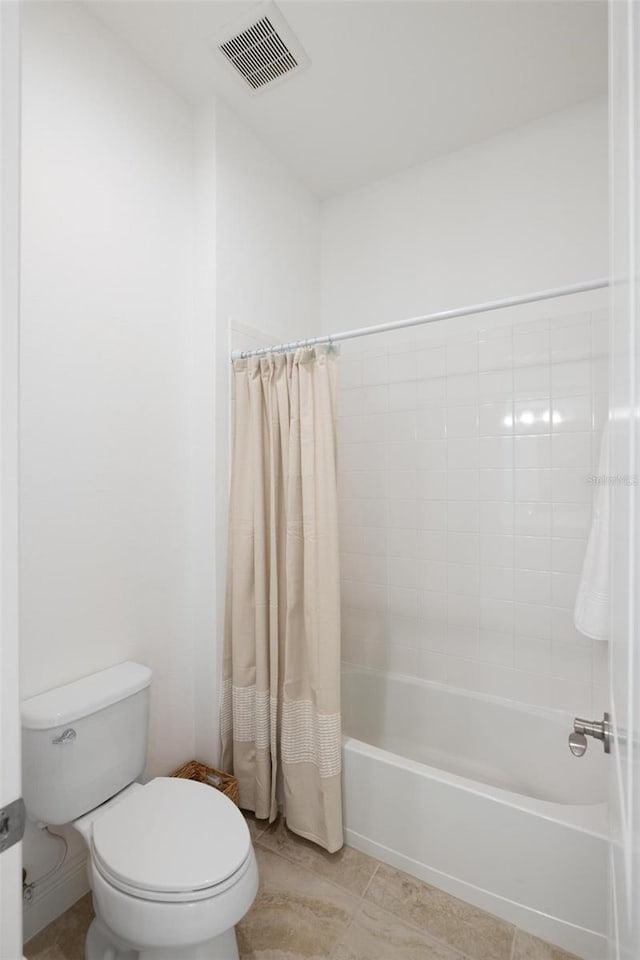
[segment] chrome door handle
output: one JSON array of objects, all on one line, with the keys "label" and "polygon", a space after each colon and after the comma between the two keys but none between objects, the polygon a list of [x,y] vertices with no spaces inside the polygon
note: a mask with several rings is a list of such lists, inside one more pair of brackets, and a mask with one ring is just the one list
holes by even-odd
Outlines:
[{"label": "chrome door handle", "polygon": [[569,736],[568,741],[570,750],[574,756],[579,757],[583,756],[586,751],[588,743],[587,737],[591,737],[602,741],[605,753],[610,753],[611,737],[611,727],[609,714],[605,712],[602,721],[591,721],[580,718],[574,718],[574,730]]}]

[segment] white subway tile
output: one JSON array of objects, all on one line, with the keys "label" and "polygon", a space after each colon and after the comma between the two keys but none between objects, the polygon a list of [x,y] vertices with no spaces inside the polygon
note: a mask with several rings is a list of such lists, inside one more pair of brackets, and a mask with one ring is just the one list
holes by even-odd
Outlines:
[{"label": "white subway tile", "polygon": [[417,403],[417,388],[415,382],[397,382],[388,385],[388,404],[387,408],[389,412],[408,411],[412,411],[416,409]]},{"label": "white subway tile", "polygon": [[417,573],[417,583],[420,590],[442,591],[446,590],[447,584],[447,566],[445,560],[439,561],[423,560],[419,560],[417,564],[413,564],[414,569]]},{"label": "white subway tile", "polygon": [[550,358],[550,348],[548,322],[546,321],[534,329],[514,329],[514,341],[513,345],[514,355],[514,366],[519,367],[549,364]]},{"label": "white subway tile", "polygon": [[418,616],[418,590],[415,588],[410,588],[402,586],[390,585],[387,588],[387,607],[390,619],[397,615],[414,618]]},{"label": "white subway tile", "polygon": [[450,379],[452,375],[472,373],[477,371],[478,367],[478,347],[477,338],[475,337],[465,339],[453,338],[447,340],[446,345],[446,367],[447,377]]},{"label": "white subway tile", "polygon": [[439,591],[434,589],[425,588],[418,591],[418,613],[420,618],[426,623],[432,626],[436,626],[441,628],[439,632],[441,637],[445,639],[448,610],[447,593],[443,590]]},{"label": "white subway tile", "polygon": [[551,707],[580,716],[588,715],[591,709],[592,695],[592,685],[588,682],[582,682],[575,680],[560,678],[551,678]]},{"label": "white subway tile", "polygon": [[551,419],[550,401],[545,399],[517,401],[514,404],[514,432],[519,436],[541,434],[548,433]]},{"label": "white subway tile", "polygon": [[491,566],[497,566],[512,569],[514,564],[514,539],[513,535],[503,534],[482,533],[479,540],[480,552],[480,560],[481,564]]},{"label": "white subway tile", "polygon": [[519,469],[544,469],[551,466],[551,434],[546,434],[534,436],[517,436],[514,441],[515,453],[515,466]]},{"label": "white subway tile", "polygon": [[549,604],[551,597],[551,576],[548,571],[515,569],[515,597],[518,602],[532,604]]},{"label": "white subway tile", "polygon": [[388,358],[388,378],[390,383],[396,382],[415,381],[418,375],[418,363],[417,356],[415,351],[390,354]]},{"label": "white subway tile", "polygon": [[585,539],[589,534],[591,525],[592,513],[591,503],[575,503],[564,502],[552,504],[552,524],[554,537],[578,538]]},{"label": "white subway tile", "polygon": [[572,611],[575,605],[579,576],[574,573],[566,573],[554,572],[552,575],[552,596],[551,601],[554,606],[568,609]]},{"label": "white subway tile", "polygon": [[508,469],[513,467],[514,463],[514,439],[510,436],[500,436],[496,437],[481,437],[478,442],[478,454],[477,452],[478,466],[482,469]]},{"label": "white subway tile", "polygon": [[542,502],[515,502],[514,530],[517,535],[547,537],[551,536],[551,504]]},{"label": "white subway tile", "polygon": [[444,378],[446,374],[446,367],[445,350],[444,346],[436,346],[429,348],[416,351],[417,367],[417,375],[419,379],[436,378]]},{"label": "white subway tile", "polygon": [[552,401],[552,433],[572,433],[589,431],[592,427],[592,407],[590,395],[578,395],[567,397],[555,397]]},{"label": "white subway tile", "polygon": [[452,501],[448,504],[447,515],[447,529],[451,531],[466,532],[473,532],[479,530],[479,505],[477,501]]},{"label": "white subway tile", "polygon": [[446,533],[444,529],[438,530],[419,530],[417,536],[416,553],[418,560],[435,561],[446,561]]},{"label": "white subway tile", "polygon": [[490,339],[480,339],[478,345],[478,362],[480,371],[487,371],[507,368],[511,368],[513,364],[513,338],[510,330],[499,336],[495,336]]},{"label": "white subway tile", "polygon": [[414,559],[388,557],[386,562],[387,572],[387,584],[394,586],[401,586],[409,588],[417,588],[419,581],[419,574],[418,565]]},{"label": "white subway tile", "polygon": [[515,368],[513,375],[513,391],[514,399],[518,401],[549,398],[551,391],[551,369],[549,365],[538,365],[536,366],[526,366]]},{"label": "white subway tile", "polygon": [[555,538],[551,541],[552,545],[552,560],[551,569],[556,572],[579,574],[581,572],[586,548],[586,540],[578,539]]},{"label": "white subway tile", "polygon": [[399,528],[389,528],[386,532],[386,553],[388,557],[401,558],[406,558],[414,560],[417,558],[417,544],[418,536],[415,530]]},{"label": "white subway tile", "polygon": [[550,609],[547,605],[519,602],[515,603],[515,625],[516,633],[522,636],[530,636],[542,639],[551,638],[551,614]]},{"label": "white subway tile", "polygon": [[513,667],[514,663],[514,640],[512,632],[502,633],[494,630],[490,631],[481,630],[479,634],[479,659],[488,663],[496,664],[502,666]]},{"label": "white subway tile", "polygon": [[389,380],[388,369],[388,359],[386,353],[378,356],[366,358],[363,362],[362,371],[362,384],[366,386],[381,384],[387,384]]},{"label": "white subway tile", "polygon": [[420,646],[421,632],[417,616],[412,616],[400,613],[388,618],[387,633],[389,644],[393,647],[399,646],[412,648],[416,649]]},{"label": "white subway tile", "polygon": [[450,503],[459,500],[466,501],[479,496],[479,471],[475,470],[454,470],[450,469],[447,473],[447,496]]},{"label": "white subway tile", "polygon": [[417,418],[415,411],[404,411],[406,412],[385,413],[379,420],[383,432],[382,434],[387,441],[412,441],[418,439]]},{"label": "white subway tile", "polygon": [[441,501],[419,501],[417,512],[417,525],[420,530],[432,531],[445,530],[447,523],[447,502],[443,500]]},{"label": "white subway tile", "polygon": [[447,560],[451,562],[460,563],[470,563],[477,564],[479,561],[479,536],[474,533],[450,532],[447,535]]},{"label": "white subway tile", "polygon": [[446,419],[446,432],[448,438],[456,438],[473,437],[477,435],[478,431],[478,409],[476,405],[447,406]]},{"label": "white subway tile", "polygon": [[512,398],[514,389],[514,379],[512,370],[510,369],[485,372],[479,374],[478,381],[478,396],[481,403],[498,402],[502,402],[508,399]]},{"label": "white subway tile", "polygon": [[577,640],[567,641],[554,639],[552,643],[552,675],[565,679],[590,683],[592,675],[592,664],[591,641],[587,640],[581,641]]},{"label": "white subway tile", "polygon": [[449,657],[434,652],[430,650],[422,650],[420,653],[420,664],[419,668],[420,672],[419,676],[424,679],[442,683],[446,683],[448,676]]},{"label": "white subway tile", "polygon": [[500,470],[494,470],[487,469],[479,471],[479,496],[481,500],[490,501],[510,501],[514,499],[514,473],[512,469]]},{"label": "white subway tile", "polygon": [[482,596],[495,599],[513,600],[514,596],[514,574],[513,569],[505,567],[489,566],[483,564],[480,571],[480,591]]},{"label": "white subway tile", "polygon": [[444,470],[447,466],[447,441],[443,439],[422,441],[416,445],[416,464],[419,470],[431,469]]},{"label": "white subway tile", "polygon": [[456,563],[449,561],[447,563],[447,591],[457,594],[471,595],[475,596],[479,594],[479,568],[477,564],[465,563]]},{"label": "white subway tile", "polygon": [[[425,486],[422,479],[423,473],[416,470],[406,469],[387,469],[386,474],[386,494],[389,499],[417,499],[421,496]],[[433,486],[441,490],[440,500],[444,497],[445,487],[445,475],[443,471],[429,471],[433,476]],[[437,497],[429,497],[434,500]]]},{"label": "white subway tile", "polygon": [[400,675],[409,676],[416,676],[418,668],[419,658],[419,654],[416,648],[398,644],[388,643],[388,654],[386,668],[389,672]]},{"label": "white subway tile", "polygon": [[548,571],[551,569],[551,539],[544,537],[538,537],[516,536],[515,541],[515,565],[521,569]]},{"label": "white subway tile", "polygon": [[479,599],[477,596],[465,595],[460,595],[449,592],[447,595],[447,617],[449,626],[461,626],[478,627],[480,614]]},{"label": "white subway tile", "polygon": [[541,501],[547,502],[551,500],[551,471],[547,469],[517,469],[515,472],[515,499],[519,501],[528,501],[532,502]]},{"label": "white subway tile", "polygon": [[591,363],[589,359],[574,361],[553,364],[551,382],[553,396],[569,396],[573,394],[588,394],[591,388]]},{"label": "white subway tile", "polygon": [[513,602],[509,601],[482,597],[480,599],[480,628],[485,631],[496,631],[506,633],[513,631],[515,606]]},{"label": "white subway tile", "polygon": [[362,414],[384,413],[388,411],[389,389],[387,384],[377,384],[379,385],[366,386],[361,388],[362,396]]},{"label": "white subway tile", "polygon": [[476,627],[472,627],[454,624],[455,625],[449,625],[447,634],[448,638],[447,651],[451,656],[469,659],[475,659],[478,655],[478,644],[479,632]]},{"label": "white subway tile", "polygon": [[442,500],[447,499],[447,473],[443,470],[422,470],[417,472],[418,479],[417,488],[417,496],[422,499],[427,500]]},{"label": "white subway tile", "polygon": [[584,467],[589,468],[591,464],[591,432],[556,434],[551,437],[551,458],[552,466],[556,468],[571,468]]},{"label": "white subway tile", "polygon": [[417,389],[417,405],[419,408],[437,403],[442,404],[446,403],[446,379],[444,377],[418,381],[416,385]]},{"label": "white subway tile", "polygon": [[512,534],[514,531],[514,504],[510,502],[488,501],[482,501],[480,504],[480,531],[484,533],[489,533]]},{"label": "white subway tile", "polygon": [[345,417],[354,416],[362,413],[363,409],[363,390],[359,387],[349,389],[345,389],[341,391],[340,400],[340,409],[341,415]]},{"label": "white subway tile", "polygon": [[515,641],[515,667],[521,670],[533,673],[550,674],[551,668],[551,639],[517,635]]},{"label": "white subway tile", "polygon": [[378,526],[382,527],[386,526],[388,519],[387,504],[385,500],[381,499],[360,497],[360,503],[361,511],[360,520],[363,525],[375,527]]},{"label": "white subway tile", "polygon": [[469,469],[478,467],[478,440],[475,438],[451,438],[447,440],[447,465],[449,469]]},{"label": "white subway tile", "polygon": [[514,421],[514,417],[513,404],[509,401],[496,403],[484,404],[479,405],[479,433],[481,437],[488,437],[509,436],[513,435]]},{"label": "white subway tile", "polygon": [[399,441],[385,444],[384,448],[386,455],[386,468],[390,470],[415,470],[418,466],[418,453],[419,445],[414,441]]},{"label": "white subway tile", "polygon": [[420,409],[417,413],[416,418],[417,438],[419,441],[445,438],[447,421],[446,418],[446,408],[440,405],[434,405]]}]

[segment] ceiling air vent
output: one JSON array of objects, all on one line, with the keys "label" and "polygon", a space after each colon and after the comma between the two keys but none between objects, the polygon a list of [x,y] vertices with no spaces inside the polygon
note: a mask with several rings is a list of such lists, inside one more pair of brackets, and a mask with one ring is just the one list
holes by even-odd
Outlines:
[{"label": "ceiling air vent", "polygon": [[283,18],[273,3],[267,2],[253,9],[251,17],[244,17],[241,23],[235,22],[216,38],[217,47],[236,74],[240,76],[254,93],[270,86],[308,65],[309,59]]}]

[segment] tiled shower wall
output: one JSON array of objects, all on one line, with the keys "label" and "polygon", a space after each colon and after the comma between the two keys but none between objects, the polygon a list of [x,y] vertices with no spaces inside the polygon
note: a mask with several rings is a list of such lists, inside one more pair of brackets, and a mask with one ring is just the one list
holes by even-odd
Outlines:
[{"label": "tiled shower wall", "polygon": [[343,344],[340,403],[341,460],[340,469],[343,620],[343,659],[351,663],[437,681],[537,705],[584,712],[603,710],[606,694],[606,644],[581,637],[573,627],[572,610],[591,520],[593,485],[588,478],[597,468],[601,432],[607,404],[607,318],[601,309],[557,318],[487,326],[457,334],[443,324],[413,329],[410,343],[398,333]]}]

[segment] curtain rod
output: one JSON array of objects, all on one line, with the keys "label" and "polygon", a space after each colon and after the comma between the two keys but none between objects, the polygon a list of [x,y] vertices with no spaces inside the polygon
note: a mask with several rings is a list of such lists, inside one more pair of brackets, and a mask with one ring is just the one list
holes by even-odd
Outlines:
[{"label": "curtain rod", "polygon": [[267,355],[271,353],[286,352],[322,344],[329,344],[349,339],[451,319],[570,295],[609,287],[609,281],[606,277],[600,279],[549,289],[533,293],[490,301],[474,305],[366,327],[284,343],[272,346],[248,350],[235,349],[231,351],[231,360]]}]

